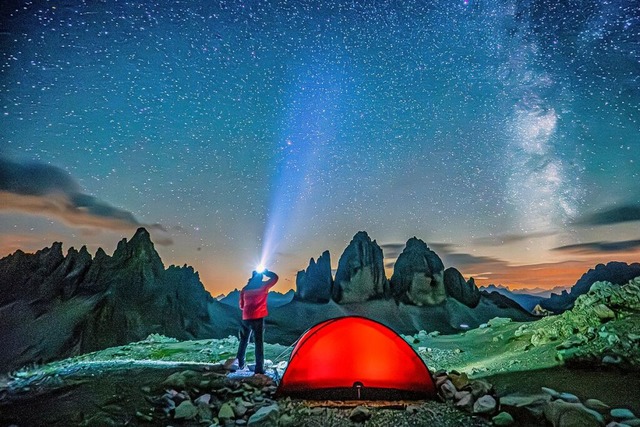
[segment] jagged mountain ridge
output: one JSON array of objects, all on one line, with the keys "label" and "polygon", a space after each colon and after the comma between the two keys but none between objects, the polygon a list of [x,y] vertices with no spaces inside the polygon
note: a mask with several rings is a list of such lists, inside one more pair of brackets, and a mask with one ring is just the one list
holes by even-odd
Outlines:
[{"label": "jagged mountain ridge", "polygon": [[[71,248],[65,257],[59,242],[32,255],[19,251],[0,260],[0,341],[7,344],[0,347],[0,365],[9,371],[30,362],[46,361],[141,340],[153,332],[182,340],[225,337],[237,333],[240,316],[239,308],[215,300],[205,289],[192,267],[164,266],[146,230],[141,227],[129,242],[124,238],[110,257],[100,248],[92,258],[85,246],[79,250]],[[330,288],[306,293],[316,299],[313,303],[298,297],[280,307],[272,307],[267,323],[272,325],[266,339],[287,344],[296,340],[309,326],[332,317],[355,314],[373,318],[404,334],[424,329],[451,333],[476,326],[496,316],[509,317],[519,320],[532,320],[531,316],[512,302],[507,304],[490,296],[481,296],[476,300],[476,287],[472,280],[465,282],[460,274],[448,285],[443,282],[443,266],[439,258],[419,239],[413,239],[408,251],[416,262],[407,262],[397,279],[406,285],[407,303],[393,299],[391,288],[382,268],[382,252],[362,231],[352,247],[344,250],[341,276],[342,290],[350,297],[337,303],[331,297],[323,303],[323,299],[331,295]],[[332,284],[329,256],[327,251],[309,271],[307,283],[328,285]],[[376,263],[376,268],[362,274],[363,259]],[[435,293],[420,294],[425,288],[430,291],[431,283],[437,284]],[[364,289],[362,297],[355,291]]]},{"label": "jagged mountain ridge", "polygon": [[[181,339],[201,339],[227,336],[236,330],[235,309],[215,301],[205,289],[192,267],[171,266],[166,269],[155,249],[148,232],[140,227],[130,241],[121,240],[111,257],[100,248],[93,259],[84,246],[79,251],[71,247],[65,257],[59,242],[32,255],[19,251],[0,260],[0,318],[6,327],[0,328],[0,341],[13,344],[0,347],[0,365],[10,369],[35,361],[44,361],[142,340],[153,332]],[[222,318],[229,319],[219,323]]]},{"label": "jagged mountain ridge", "polygon": [[571,309],[579,296],[587,293],[594,282],[608,282],[619,285],[623,285],[636,277],[640,276],[640,263],[635,263],[629,264],[622,262],[613,261],[606,264],[599,264],[582,275],[575,285],[567,292],[565,291],[560,294],[553,294],[548,298],[540,301],[540,306],[545,309],[555,313],[559,313]]}]

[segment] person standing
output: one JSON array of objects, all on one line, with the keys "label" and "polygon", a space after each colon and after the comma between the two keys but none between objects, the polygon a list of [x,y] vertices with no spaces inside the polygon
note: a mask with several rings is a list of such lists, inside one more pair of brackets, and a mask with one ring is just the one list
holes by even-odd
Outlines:
[{"label": "person standing", "polygon": [[[254,333],[256,366],[254,372],[257,374],[264,374],[264,318],[268,315],[267,304],[267,298],[269,289],[275,285],[279,278],[277,274],[266,269],[262,272],[253,271],[252,276],[240,292],[239,306],[242,311],[242,319],[240,329],[240,340],[237,355],[232,366],[237,364],[238,369],[246,369],[246,350],[252,333]],[[264,280],[265,276],[268,280]]]}]

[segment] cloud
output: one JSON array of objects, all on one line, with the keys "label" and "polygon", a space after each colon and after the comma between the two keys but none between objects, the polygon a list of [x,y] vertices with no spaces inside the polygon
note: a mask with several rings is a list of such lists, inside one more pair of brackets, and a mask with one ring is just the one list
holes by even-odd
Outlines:
[{"label": "cloud", "polygon": [[82,193],[79,184],[65,171],[54,166],[38,163],[21,164],[0,157],[0,211],[13,211],[48,217],[54,217],[73,227],[85,227],[121,231],[130,231],[144,225],[154,236],[154,242],[160,245],[169,245],[173,243],[165,228],[159,224],[144,224],[139,222],[131,212],[111,205],[93,196]]},{"label": "cloud", "polygon": [[[380,246],[383,251],[384,257],[386,259],[397,259],[400,254],[401,254],[403,250],[406,245],[405,243],[390,243],[386,244],[381,244]],[[393,266],[393,263],[390,264]]]},{"label": "cloud", "polygon": [[558,233],[554,231],[540,231],[542,232],[537,232],[521,234],[509,234],[497,235],[488,237],[484,237],[473,239],[474,243],[484,246],[501,246],[507,244],[515,243],[531,239],[540,238],[552,236]]},{"label": "cloud", "polygon": [[640,240],[625,240],[627,241],[607,242],[593,242],[578,244],[567,245],[554,248],[551,250],[558,251],[587,254],[595,254],[613,252],[622,252],[640,248]]},{"label": "cloud", "polygon": [[[386,259],[397,259],[402,252],[406,246],[406,243],[388,243],[379,245],[383,251],[384,257]],[[451,244],[445,243],[427,243],[427,246],[432,250],[437,253],[443,252],[449,250],[455,246]]]},{"label": "cloud", "polygon": [[634,221],[640,221],[640,205],[631,205],[626,205],[608,208],[594,213],[585,215],[576,219],[573,224],[586,226],[609,225]]}]

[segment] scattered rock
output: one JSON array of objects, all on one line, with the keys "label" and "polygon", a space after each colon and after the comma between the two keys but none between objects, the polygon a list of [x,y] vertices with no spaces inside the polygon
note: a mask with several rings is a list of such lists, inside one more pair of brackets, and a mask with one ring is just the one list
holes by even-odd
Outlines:
[{"label": "scattered rock", "polygon": [[456,389],[460,390],[462,389],[469,384],[469,379],[466,373],[462,373],[458,375],[451,373],[450,372],[449,377],[451,380]]},{"label": "scattered rock", "polygon": [[218,414],[218,418],[222,420],[229,420],[234,418],[235,416],[233,409],[229,403],[224,403],[219,410]]},{"label": "scattered rock", "polygon": [[636,418],[633,412],[628,409],[624,408],[615,408],[610,411],[610,416],[616,420],[625,420],[632,419]]},{"label": "scattered rock", "polygon": [[509,413],[505,412],[501,412],[494,417],[493,416],[492,421],[495,426],[510,426],[514,424],[514,419]]},{"label": "scattered rock", "polygon": [[545,393],[549,395],[554,399],[556,399],[560,398],[560,393],[553,389],[546,387],[541,387],[541,390]]},{"label": "scattered rock", "polygon": [[600,427],[604,425],[602,416],[596,412],[589,409],[579,403],[570,403],[563,400],[556,400],[546,405],[544,409],[544,414],[547,420],[555,427]]},{"label": "scattered rock", "polygon": [[471,413],[473,410],[474,406],[474,402],[473,397],[471,393],[467,393],[460,399],[455,403],[455,406],[467,412]]},{"label": "scattered rock", "polygon": [[490,414],[494,412],[497,406],[497,402],[492,396],[488,395],[484,395],[479,398],[473,405],[473,413],[480,414]]},{"label": "scattered rock", "polygon": [[615,318],[615,313],[608,307],[604,304],[599,304],[593,307],[593,309],[594,313],[603,321],[609,320]]},{"label": "scattered rock", "polygon": [[551,396],[547,394],[525,395],[515,394],[503,396],[500,399],[501,409],[507,411],[515,417],[518,421],[524,425],[528,424],[536,424],[544,418],[543,411],[545,407],[551,400]]},{"label": "scattered rock", "polygon": [[488,394],[493,390],[493,386],[485,380],[472,380],[469,384],[472,395],[476,398]]},{"label": "scattered rock", "polygon": [[447,379],[442,385],[440,388],[441,393],[444,398],[448,400],[453,399],[457,390],[456,388],[450,379]]},{"label": "scattered rock", "polygon": [[356,406],[351,412],[349,416],[350,420],[354,422],[364,422],[371,418],[371,413],[369,409],[363,406]]},{"label": "scattered rock", "polygon": [[141,413],[142,412],[137,411],[135,414],[137,418],[143,421],[148,422],[153,422],[153,417],[149,415]]},{"label": "scattered rock", "polygon": [[580,403],[580,400],[576,395],[569,393],[564,392],[559,395],[558,398],[566,402],[571,403]]},{"label": "scattered rock", "polygon": [[282,414],[284,415],[281,415],[278,422],[278,426],[281,427],[290,427],[294,426],[295,422],[295,420],[293,416],[286,414]]},{"label": "scattered rock", "polygon": [[184,389],[199,384],[200,380],[200,376],[198,372],[188,370],[180,372],[176,372],[170,375],[162,384],[163,386],[176,388],[177,389]]},{"label": "scattered rock", "polygon": [[205,405],[209,405],[211,399],[211,395],[209,394],[205,394],[201,396],[194,400],[194,404],[197,405],[201,405],[201,404]]},{"label": "scattered rock", "polygon": [[279,407],[276,403],[272,405],[266,406],[261,408],[254,414],[249,418],[247,425],[249,426],[272,427],[276,427],[279,419]]},{"label": "scattered rock", "polygon": [[608,413],[611,408],[610,407],[610,406],[597,399],[587,399],[584,403],[585,406],[590,409],[598,411],[600,413]]},{"label": "scattered rock", "polygon": [[195,407],[191,401],[185,400],[176,407],[175,412],[174,419],[181,419],[190,420],[196,417],[198,413],[198,409]]},{"label": "scattered rock", "polygon": [[621,364],[622,360],[622,358],[618,355],[605,355],[602,359],[602,363],[605,365],[617,365]]}]

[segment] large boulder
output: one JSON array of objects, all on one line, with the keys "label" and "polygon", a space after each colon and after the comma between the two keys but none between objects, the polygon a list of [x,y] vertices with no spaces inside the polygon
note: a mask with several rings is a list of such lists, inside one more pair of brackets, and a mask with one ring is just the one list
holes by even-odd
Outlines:
[{"label": "large boulder", "polygon": [[325,303],[331,299],[331,293],[332,281],[330,255],[329,251],[326,251],[319,257],[317,263],[312,257],[306,270],[298,272],[296,278],[296,292],[295,297],[296,299],[310,302]]},{"label": "large boulder", "polygon": [[444,270],[444,284],[447,295],[461,302],[469,307],[474,308],[479,304],[481,295],[479,290],[475,284],[473,277],[466,281],[460,272],[455,268],[451,267]]},{"label": "large boulder", "polygon": [[442,303],[447,297],[444,284],[444,266],[439,256],[428,247],[426,243],[414,236],[407,241],[405,248],[396,261],[393,274],[391,278],[391,289],[394,297],[400,301],[417,305],[436,305]]},{"label": "large boulder", "polygon": [[387,295],[389,287],[384,268],[383,253],[376,241],[372,241],[366,232],[360,231],[354,237],[340,258],[333,288],[332,295],[335,301],[341,303],[355,303],[383,297]]}]

